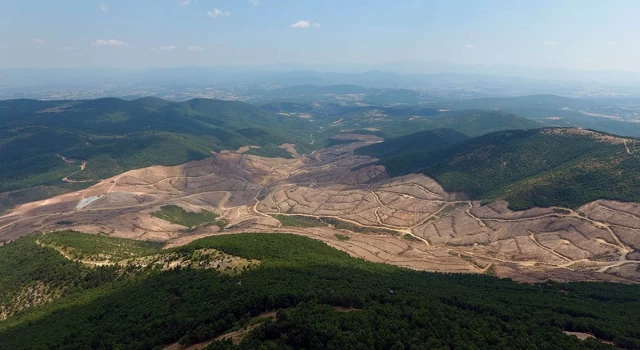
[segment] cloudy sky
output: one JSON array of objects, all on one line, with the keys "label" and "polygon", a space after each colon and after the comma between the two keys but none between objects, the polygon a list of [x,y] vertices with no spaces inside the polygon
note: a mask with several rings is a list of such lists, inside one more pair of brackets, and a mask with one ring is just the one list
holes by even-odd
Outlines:
[{"label": "cloudy sky", "polygon": [[587,0],[568,1],[400,0],[63,0],[1,0],[0,5],[0,68],[105,67],[141,68],[188,66],[263,65],[291,62],[308,63],[375,63],[410,60],[438,60],[466,64],[505,64],[597,70],[619,70],[640,71],[640,0],[593,1]]}]

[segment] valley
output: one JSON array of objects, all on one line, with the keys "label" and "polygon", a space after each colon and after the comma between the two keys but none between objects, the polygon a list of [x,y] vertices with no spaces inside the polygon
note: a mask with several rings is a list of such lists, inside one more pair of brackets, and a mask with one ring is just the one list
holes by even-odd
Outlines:
[{"label": "valley", "polygon": [[[88,188],[47,199],[21,205],[0,217],[0,241],[10,241],[37,231],[45,232],[71,229],[92,234],[165,243],[167,247],[178,247],[207,236],[248,232],[285,232],[320,240],[355,257],[423,271],[490,274],[525,282],[562,281],[591,281],[640,282],[640,204],[608,200],[596,200],[574,208],[551,207],[512,211],[505,201],[484,202],[470,199],[464,193],[448,192],[437,182],[421,173],[392,177],[371,156],[354,154],[354,149],[382,142],[376,135],[340,134],[333,138],[341,144],[303,155],[291,152],[291,158],[267,158],[238,151],[219,151],[211,157],[177,166],[156,166],[132,170],[104,180]],[[153,216],[162,206],[178,206],[189,212],[209,211],[217,214],[224,224],[187,227]],[[297,225],[296,217],[317,220],[314,225]]]}]

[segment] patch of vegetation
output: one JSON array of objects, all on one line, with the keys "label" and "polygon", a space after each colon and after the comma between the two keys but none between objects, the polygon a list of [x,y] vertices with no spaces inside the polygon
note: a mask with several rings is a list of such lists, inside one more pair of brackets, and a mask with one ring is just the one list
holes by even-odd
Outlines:
[{"label": "patch of vegetation", "polygon": [[337,229],[347,230],[358,233],[362,233],[369,234],[367,233],[377,234],[398,235],[397,231],[380,228],[367,227],[361,226],[345,221],[336,218],[326,217],[322,217],[321,220],[327,224]]},{"label": "patch of vegetation", "polygon": [[227,222],[223,220],[218,220],[219,215],[203,209],[199,212],[188,212],[181,207],[176,205],[167,205],[161,207],[159,211],[152,213],[153,216],[172,223],[184,226],[190,229],[193,229],[209,225],[217,225],[222,228],[227,225]]},{"label": "patch of vegetation", "polygon": [[350,237],[347,235],[336,233],[335,236],[338,240],[342,241],[346,241],[350,240]]},{"label": "patch of vegetation", "polygon": [[420,239],[419,239],[414,236],[410,234],[403,234],[402,237],[403,238],[406,240],[413,242],[420,242]]},{"label": "patch of vegetation", "polygon": [[75,259],[97,261],[106,260],[114,262],[135,257],[157,253],[164,244],[159,242],[139,241],[128,239],[96,235],[83,234],[75,231],[67,230],[43,234],[37,239],[40,244],[54,247],[63,251],[69,256]]},{"label": "patch of vegetation", "polygon": [[279,220],[283,226],[296,227],[323,227],[330,226],[339,229],[346,230],[358,233],[366,233],[396,235],[398,235],[398,232],[382,228],[364,227],[340,219],[329,217],[319,217],[319,218],[301,215],[286,215],[276,214],[272,216]]},{"label": "patch of vegetation", "polygon": [[553,211],[554,213],[563,215],[567,215],[571,214],[571,210],[566,209],[562,208],[554,208]]},{"label": "patch of vegetation", "polygon": [[[268,233],[214,236],[195,241],[174,251],[189,254],[202,249],[212,249],[247,259],[261,260],[261,264],[240,274],[226,275],[216,271],[187,268],[155,272],[127,282],[81,292],[82,302],[69,303],[70,297],[65,297],[45,307],[36,308],[19,318],[0,322],[0,344],[10,349],[55,348],[112,348],[145,349],[161,347],[178,341],[182,344],[191,344],[212,339],[263,313],[278,310],[275,321],[267,320],[250,332],[238,346],[225,342],[214,342],[209,349],[391,348],[529,348],[534,343],[538,348],[597,349],[614,348],[593,340],[582,341],[564,334],[563,330],[590,333],[601,339],[612,341],[618,347],[633,349],[640,347],[640,337],[636,325],[640,323],[640,291],[633,285],[602,283],[550,283],[533,285],[519,284],[485,275],[437,274],[408,270],[353,258],[320,242],[298,236]],[[23,261],[41,262],[39,253],[22,250]],[[358,308],[359,312],[340,312],[331,307]],[[15,276],[23,276],[24,267],[14,263]],[[24,238],[1,248],[16,247],[29,239]],[[1,283],[0,289],[6,289],[7,283]]]},{"label": "patch of vegetation", "polygon": [[205,227],[209,226],[210,225],[214,225],[218,226],[221,230],[226,228],[226,227],[229,223],[227,220],[223,219],[219,219],[214,222],[216,223],[210,224],[206,224]]},{"label": "patch of vegetation", "polygon": [[313,217],[304,216],[300,215],[282,215],[274,214],[273,217],[279,220],[282,225],[288,227],[300,227],[304,228],[315,227],[323,227],[328,225],[320,219]]},{"label": "patch of vegetation", "polygon": [[560,206],[575,208],[594,200],[601,199],[640,201],[640,193],[635,189],[640,188],[640,163],[635,155],[626,153],[624,145],[602,142],[590,136],[558,132],[544,132],[551,129],[517,130],[494,133],[465,141],[434,151],[417,151],[382,159],[381,163],[392,176],[421,172],[435,179],[449,192],[463,192],[473,199],[504,199],[509,201],[511,209],[525,209],[537,206],[543,207]]}]

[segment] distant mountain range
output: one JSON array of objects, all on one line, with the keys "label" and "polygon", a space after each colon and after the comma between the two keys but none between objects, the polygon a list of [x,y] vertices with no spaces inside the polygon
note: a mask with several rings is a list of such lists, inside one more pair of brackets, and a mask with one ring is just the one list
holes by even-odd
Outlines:
[{"label": "distant mountain range", "polygon": [[[538,68],[507,66],[471,66],[450,64],[441,62],[395,62],[373,65],[314,65],[286,64],[258,67],[183,67],[143,70],[83,68],[73,69],[0,69],[0,98],[44,98],[53,99],[63,94],[85,98],[115,96],[120,97],[150,95],[165,97],[182,94],[193,89],[213,88],[239,91],[247,87],[268,86],[321,85],[360,85],[365,87],[422,89],[435,90],[455,96],[456,91],[464,97],[514,96],[536,94],[556,94],[568,96],[640,96],[640,73],[628,72],[606,72],[576,71],[553,68]],[[85,91],[77,91],[77,87],[85,87]]]},{"label": "distant mountain range", "polygon": [[250,101],[276,111],[305,112],[310,115],[323,114],[323,109],[330,110],[330,114],[342,118],[344,114],[355,113],[366,109],[383,111],[387,115],[401,115],[421,117],[438,115],[455,117],[459,112],[471,110],[500,111],[513,114],[536,121],[540,126],[578,127],[598,130],[615,134],[636,137],[640,137],[640,98],[571,98],[547,94],[510,97],[496,97],[461,99],[438,97],[429,92],[422,92],[405,89],[377,88],[365,88],[354,85],[302,85],[290,87],[265,90],[254,90],[248,93],[253,96]]}]

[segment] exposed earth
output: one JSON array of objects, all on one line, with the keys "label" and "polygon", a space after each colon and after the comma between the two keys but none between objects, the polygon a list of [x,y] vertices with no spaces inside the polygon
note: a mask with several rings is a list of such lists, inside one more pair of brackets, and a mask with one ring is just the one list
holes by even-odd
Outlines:
[{"label": "exposed earth", "polygon": [[[352,154],[354,149],[382,140],[372,135],[341,134],[337,138],[342,141],[355,141],[300,156],[290,144],[281,146],[292,154],[293,159],[267,158],[243,153],[252,146],[234,152],[222,151],[209,158],[172,167],[156,166],[130,171],[105,180],[87,189],[19,206],[0,218],[0,242],[9,241],[33,232],[72,229],[82,232],[128,238],[166,242],[168,246],[183,245],[203,236],[244,232],[287,232],[315,238],[357,257],[414,269],[442,272],[487,273],[524,282],[593,280],[627,282],[640,282],[640,204],[601,200],[589,203],[575,210],[563,208],[538,208],[517,212],[509,210],[506,202],[482,203],[467,200],[464,194],[447,192],[432,179],[418,174],[389,178],[383,166],[373,165],[374,158]],[[214,225],[193,230],[155,217],[151,214],[166,204],[178,205],[189,211],[209,210],[219,214],[229,224],[222,229]],[[315,227],[285,227],[273,216],[333,220],[341,225],[326,224]]]}]

